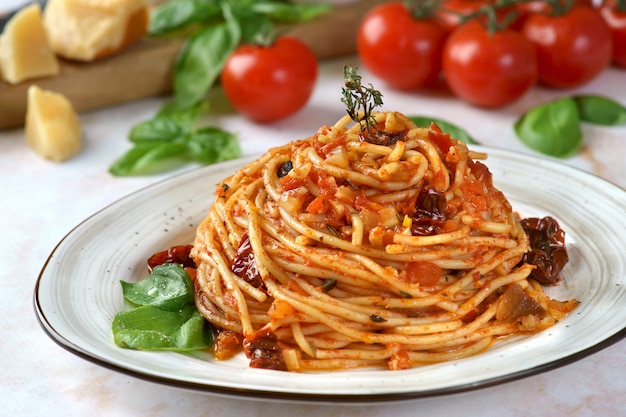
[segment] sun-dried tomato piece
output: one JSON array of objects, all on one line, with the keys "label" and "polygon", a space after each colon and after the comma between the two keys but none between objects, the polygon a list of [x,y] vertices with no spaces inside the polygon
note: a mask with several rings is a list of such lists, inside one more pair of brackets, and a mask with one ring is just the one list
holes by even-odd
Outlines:
[{"label": "sun-dried tomato piece", "polygon": [[543,284],[556,284],[559,280],[559,274],[567,263],[569,259],[565,243],[565,233],[558,223],[556,219],[548,216],[543,218],[529,218],[521,220],[521,224],[529,238],[531,250],[523,256],[522,262],[532,264],[536,266],[531,275],[535,280]]},{"label": "sun-dried tomato piece", "polygon": [[359,132],[359,140],[377,145],[386,146],[392,145],[406,136],[406,131],[387,132],[383,131],[376,131],[372,132],[364,131]]},{"label": "sun-dried tomato piece", "polygon": [[446,196],[432,187],[427,186],[421,190],[416,200],[416,209],[415,213],[412,217],[411,230],[412,235],[417,236],[426,236],[440,233],[445,224]]},{"label": "sun-dried tomato piece", "polygon": [[231,271],[255,287],[260,288],[263,284],[262,279],[259,273],[255,260],[254,252],[253,252],[249,237],[246,232],[241,238],[237,252],[231,263]]},{"label": "sun-dried tomato piece", "polygon": [[243,337],[241,334],[234,331],[223,329],[217,329],[214,333],[214,357],[218,360],[226,360],[231,358],[238,353],[242,351],[243,347]]},{"label": "sun-dried tomato piece", "polygon": [[519,284],[512,284],[507,287],[497,308],[496,315],[496,319],[504,321],[513,322],[519,318],[530,314],[539,315],[545,314],[544,308],[533,298],[525,292]]},{"label": "sun-dried tomato piece", "polygon": [[167,263],[176,263],[181,265],[185,268],[196,268],[196,264],[190,256],[191,249],[193,248],[193,245],[180,245],[174,246],[166,250],[155,253],[147,260],[148,267],[150,271],[156,266]]},{"label": "sun-dried tomato piece", "polygon": [[251,337],[244,339],[243,345],[245,354],[250,360],[250,367],[255,368],[279,370],[286,371],[287,367],[277,338],[275,334],[268,330],[257,333]]}]

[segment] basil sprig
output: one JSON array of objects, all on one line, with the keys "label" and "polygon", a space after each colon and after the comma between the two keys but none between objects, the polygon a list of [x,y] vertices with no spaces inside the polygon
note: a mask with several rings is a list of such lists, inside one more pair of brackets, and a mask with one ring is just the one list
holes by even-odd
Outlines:
[{"label": "basil sprig", "polygon": [[187,40],[178,55],[175,63],[173,84],[175,100],[183,109],[194,105],[203,100],[208,90],[212,87],[219,76],[228,57],[235,49],[239,43],[241,34],[239,25],[233,20],[214,25],[197,32]]},{"label": "basil sprig", "polygon": [[580,126],[582,122],[599,125],[610,126],[626,124],[626,107],[607,97],[596,95],[578,95],[570,97],[563,97],[535,107],[531,109],[520,117],[514,125],[514,129],[519,139],[528,147],[545,155],[561,158],[567,158],[577,153],[583,143],[583,134]]},{"label": "basil sprig", "polygon": [[152,15],[148,32],[151,36],[174,35],[198,25],[209,25],[223,18],[223,7],[229,7],[235,16],[248,16],[257,19],[269,18],[278,23],[292,24],[311,20],[329,11],[330,4],[299,4],[277,0],[171,0],[155,9]]},{"label": "basil sprig", "polygon": [[109,168],[110,173],[117,176],[149,175],[177,168],[191,162],[195,162],[203,164],[211,164],[236,158],[241,155],[241,148],[235,135],[215,127],[204,127],[196,128],[194,123],[200,110],[196,108],[192,111],[171,110],[167,106],[155,118],[139,123],[132,128],[129,137],[134,146],[112,164]]},{"label": "basil sprig", "polygon": [[219,20],[222,16],[222,9],[219,2],[206,0],[173,0],[164,3],[155,8],[151,16],[148,32],[149,36],[156,36],[170,34],[177,34],[178,31],[195,24],[204,24],[213,20]]},{"label": "basil sprig", "polygon": [[115,344],[121,347],[142,350],[157,350],[188,351],[208,348],[213,345],[212,333],[193,303],[193,283],[185,271],[179,264],[164,264],[155,267],[145,279],[136,283],[121,281],[123,294],[126,300],[133,304],[134,308],[117,313],[112,321],[112,330]]},{"label": "basil sprig", "polygon": [[173,102],[167,103],[153,119],[139,123],[132,128],[129,139],[134,146],[111,165],[109,171],[112,175],[125,176],[157,174],[191,162],[210,164],[240,157],[241,151],[236,136],[218,128],[197,126],[207,112],[206,95],[215,84],[228,57],[243,42],[250,42],[273,31],[274,23],[296,23],[310,20],[328,11],[331,6],[324,4],[297,4],[276,0],[171,0],[156,8],[151,16],[149,36],[186,36],[185,41],[176,58],[173,79]]}]

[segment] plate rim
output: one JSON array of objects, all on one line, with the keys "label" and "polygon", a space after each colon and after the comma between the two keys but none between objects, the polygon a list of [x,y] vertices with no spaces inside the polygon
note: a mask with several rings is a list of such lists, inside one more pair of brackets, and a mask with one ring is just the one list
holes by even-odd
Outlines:
[{"label": "plate rim", "polygon": [[[75,344],[64,336],[50,323],[40,302],[40,286],[50,263],[62,244],[72,236],[77,229],[110,208],[128,199],[132,199],[136,194],[146,192],[157,186],[176,181],[185,176],[199,175],[204,171],[241,166],[248,161],[254,160],[260,155],[245,155],[237,159],[207,166],[203,166],[180,172],[138,189],[116,200],[90,215],[70,229],[54,247],[46,259],[38,275],[33,292],[32,303],[37,320],[46,335],[62,348],[92,363],[114,371],[146,381],[176,388],[209,394],[254,400],[295,402],[302,403],[325,403],[369,404],[384,403],[435,397],[471,391],[490,387],[540,374],[576,362],[608,347],[626,338],[626,322],[621,329],[586,348],[533,367],[464,384],[424,390],[397,392],[369,393],[313,393],[231,387],[217,384],[201,383],[152,374],[113,363],[105,358],[92,353]],[[625,189],[597,175],[573,166],[541,156],[515,152],[500,148],[472,145],[469,149],[482,152],[502,158],[511,157],[538,160],[565,172],[569,170],[615,190],[626,193]]]},{"label": "plate rim", "polygon": [[434,389],[423,391],[414,391],[394,393],[334,394],[294,393],[278,391],[249,389],[241,389],[211,384],[193,382],[157,376],[116,365],[104,359],[89,353],[78,347],[53,330],[46,319],[41,315],[35,300],[35,309],[37,313],[37,318],[45,333],[58,345],[67,351],[89,362],[110,370],[145,381],[175,388],[187,390],[199,393],[210,394],[239,399],[321,404],[326,403],[333,404],[342,403],[354,405],[366,404],[371,405],[438,397],[479,390],[519,380],[544,373],[571,364],[609,347],[626,338],[626,327],[594,345],[588,348],[550,362],[534,367],[500,376],[482,380],[478,383],[471,383],[444,388]]}]

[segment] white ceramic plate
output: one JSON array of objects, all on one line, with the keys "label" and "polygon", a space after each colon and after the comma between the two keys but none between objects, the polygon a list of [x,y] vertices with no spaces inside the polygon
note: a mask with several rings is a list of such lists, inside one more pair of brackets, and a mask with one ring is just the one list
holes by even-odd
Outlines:
[{"label": "white ceramic plate", "polygon": [[249,368],[247,360],[241,356],[228,361],[215,361],[207,354],[186,355],[168,352],[143,352],[119,348],[112,342],[111,321],[116,313],[126,308],[119,280],[139,280],[146,275],[145,263],[148,256],[173,245],[191,242],[197,226],[207,213],[215,186],[223,178],[251,160],[247,158],[190,171],[139,191],[98,212],[74,228],[56,247],[42,269],[34,294],[34,305],[39,320],[46,333],[61,346],[90,361],[144,379],[188,389],[224,395],[263,399],[317,402],[370,403],[431,396],[470,390],[520,378],[570,363],[621,339],[626,333],[626,191],[603,180],[573,168],[543,158],[475,147],[489,153],[488,163],[496,183],[523,217],[552,215],[565,229],[570,261],[563,273],[564,282],[548,291],[555,298],[581,300],[577,310],[549,330],[532,336],[509,339],[474,357],[401,371],[375,370],[356,370],[314,374],[294,374]]}]

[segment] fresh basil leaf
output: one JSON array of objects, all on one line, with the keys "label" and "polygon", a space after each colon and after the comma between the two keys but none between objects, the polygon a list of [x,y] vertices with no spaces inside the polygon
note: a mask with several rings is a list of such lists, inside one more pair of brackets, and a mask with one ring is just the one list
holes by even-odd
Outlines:
[{"label": "fresh basil leaf", "polygon": [[167,311],[148,305],[117,313],[113,319],[112,330],[115,344],[124,348],[147,350],[157,350],[188,351],[209,348],[212,344],[211,333],[205,330],[205,320],[197,311],[193,305],[189,304],[177,311]]},{"label": "fresh basil leaf", "polygon": [[175,100],[183,107],[192,106],[203,100],[207,92],[214,84],[222,69],[227,58],[236,48],[240,40],[241,32],[235,19],[228,19],[226,22],[204,28],[197,32],[186,41],[177,58],[174,74],[174,86]]},{"label": "fresh basil leaf", "polygon": [[615,101],[607,97],[596,95],[579,95],[573,97],[578,107],[580,117],[581,121],[599,125],[614,126],[626,124],[626,107]]},{"label": "fresh basil leaf", "polygon": [[311,20],[320,16],[328,12],[332,7],[328,4],[295,4],[286,2],[274,1],[256,1],[251,4],[251,10],[257,13],[267,15],[273,20],[280,23],[299,23]]},{"label": "fresh basil leaf", "polygon": [[241,43],[249,43],[261,45],[270,44],[273,39],[272,36],[274,32],[274,25],[269,17],[257,14],[249,14],[251,15],[237,16],[236,17],[241,28]]},{"label": "fresh basil leaf", "polygon": [[419,127],[429,127],[433,122],[439,126],[443,132],[450,134],[451,137],[460,141],[470,144],[478,144],[478,142],[468,133],[463,129],[454,124],[444,120],[435,118],[428,116],[409,116],[409,119]]},{"label": "fresh basil leaf", "polygon": [[174,120],[185,126],[190,126],[195,123],[198,119],[208,111],[209,105],[207,101],[202,101],[192,106],[188,106],[184,107],[175,101],[171,101],[166,103],[162,106],[157,114],[156,118],[169,118]]},{"label": "fresh basil leaf", "polygon": [[193,24],[208,22],[222,17],[222,12],[218,1],[214,0],[171,0],[155,8],[151,16],[148,32],[150,36],[156,36],[165,34],[176,31],[182,28]]},{"label": "fresh basil leaf", "polygon": [[113,163],[109,168],[109,173],[116,176],[127,176],[148,175],[163,172],[181,166],[189,161],[185,141],[181,141],[171,142],[158,142],[138,143]]},{"label": "fresh basil leaf", "polygon": [[171,141],[182,138],[187,133],[187,129],[179,122],[173,118],[163,117],[158,117],[136,124],[131,130],[129,137],[130,141],[134,143],[161,141]]},{"label": "fresh basil leaf", "polygon": [[515,132],[522,142],[531,149],[550,156],[564,158],[575,154],[581,146],[583,138],[580,126],[580,121],[578,107],[572,98],[566,97],[533,108],[522,116],[514,125]]},{"label": "fresh basil leaf", "polygon": [[155,267],[148,276],[139,282],[133,283],[121,281],[122,289],[124,297],[132,303],[139,305],[151,305],[160,309],[171,311],[176,311],[180,309],[185,305],[193,302],[193,296],[194,290],[192,281],[181,265],[172,263],[166,263]]},{"label": "fresh basil leaf", "polygon": [[220,129],[212,127],[199,129],[189,136],[187,145],[190,154],[193,159],[204,164],[209,164],[234,159],[241,155],[241,149],[238,141],[235,135]]}]

